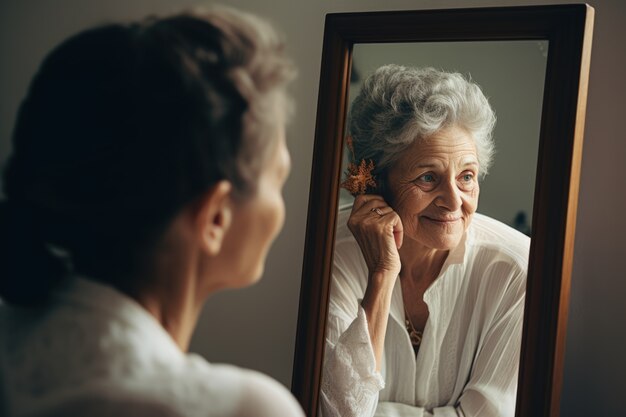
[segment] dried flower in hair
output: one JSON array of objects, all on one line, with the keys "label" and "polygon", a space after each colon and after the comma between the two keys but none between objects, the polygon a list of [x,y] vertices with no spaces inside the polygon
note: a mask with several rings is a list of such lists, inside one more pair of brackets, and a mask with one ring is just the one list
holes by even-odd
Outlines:
[{"label": "dried flower in hair", "polygon": [[349,163],[346,174],[346,179],[340,185],[341,187],[346,189],[354,196],[366,193],[368,187],[375,188],[377,185],[372,174],[374,167],[374,163],[370,160],[368,164],[364,159],[358,166],[353,163]]}]

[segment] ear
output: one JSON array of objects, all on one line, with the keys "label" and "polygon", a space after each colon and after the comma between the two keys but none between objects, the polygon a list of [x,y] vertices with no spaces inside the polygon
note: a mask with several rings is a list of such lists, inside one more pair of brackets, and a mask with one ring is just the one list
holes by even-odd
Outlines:
[{"label": "ear", "polygon": [[228,181],[222,180],[212,186],[201,198],[199,202],[199,208],[197,220],[199,245],[210,256],[215,256],[220,252],[225,237],[232,223],[233,212],[232,197],[231,199],[232,184]]}]

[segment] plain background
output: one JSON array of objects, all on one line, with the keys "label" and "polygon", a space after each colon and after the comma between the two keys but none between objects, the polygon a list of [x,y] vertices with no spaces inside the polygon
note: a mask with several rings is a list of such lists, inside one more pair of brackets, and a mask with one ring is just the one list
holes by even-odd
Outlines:
[{"label": "plain background", "polygon": [[[626,371],[626,273],[624,268],[626,221],[625,173],[626,141],[624,133],[626,77],[626,2],[619,0],[589,0],[596,14],[585,137],[562,399],[562,416],[625,416],[623,403]],[[224,0],[223,4],[241,8],[268,18],[287,36],[290,53],[299,68],[299,77],[292,87],[298,111],[288,130],[294,169],[284,191],[288,215],[285,226],[268,259],[264,279],[251,289],[215,294],[204,309],[191,348],[213,362],[228,362],[264,371],[289,386],[291,378],[311,166],[324,17],[328,12],[389,10],[560,3],[566,1],[399,0]],[[46,52],[65,38],[83,28],[108,21],[132,19],[152,13],[165,13],[191,6],[210,5],[204,0],[0,0],[0,160],[3,165],[10,149],[10,136],[17,108],[36,69]]]}]

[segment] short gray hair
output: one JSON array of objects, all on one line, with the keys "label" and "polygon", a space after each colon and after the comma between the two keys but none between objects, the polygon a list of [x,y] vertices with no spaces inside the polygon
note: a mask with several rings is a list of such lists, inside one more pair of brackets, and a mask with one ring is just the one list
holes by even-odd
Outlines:
[{"label": "short gray hair", "polygon": [[358,165],[362,160],[375,162],[374,174],[380,176],[392,163],[396,161],[404,150],[416,140],[426,138],[446,127],[458,126],[467,130],[475,141],[481,178],[487,173],[492,161],[494,150],[492,134],[496,119],[494,112],[479,86],[459,73],[450,73],[430,68],[413,68],[393,64],[380,67],[366,79],[361,90],[353,102],[348,118],[348,133],[352,139],[351,162]]}]

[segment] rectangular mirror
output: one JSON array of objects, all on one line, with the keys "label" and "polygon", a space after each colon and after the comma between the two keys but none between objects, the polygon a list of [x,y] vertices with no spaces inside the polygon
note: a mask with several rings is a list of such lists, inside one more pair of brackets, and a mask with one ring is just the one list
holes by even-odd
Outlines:
[{"label": "rectangular mirror", "polygon": [[[375,415],[394,415],[404,412],[417,414],[445,404],[451,412],[456,404],[468,415],[470,409],[485,409],[490,404],[499,410],[498,415],[511,415],[514,408],[524,303],[513,297],[504,302],[495,294],[497,283],[487,287],[489,263],[465,267],[461,273],[451,269],[428,276],[403,272],[396,281],[385,335],[381,374],[386,387],[369,397],[377,402]],[[348,101],[350,109],[356,96],[362,93],[361,102],[371,105],[379,98],[372,92],[363,90],[364,79],[385,65],[402,65],[393,73],[407,77],[406,86],[439,89],[436,94],[447,99],[455,98],[455,89],[448,90],[434,77],[454,72],[480,88],[498,118],[491,137],[497,151],[488,175],[480,179],[477,213],[499,221],[529,236],[532,210],[548,41],[519,41],[355,44],[353,48]],[[347,369],[363,373],[368,363],[345,355],[341,359],[334,356],[359,334],[350,334],[348,328],[357,318],[358,304],[364,297],[368,278],[358,264],[360,254],[353,250],[357,244],[347,226],[355,199],[344,187],[340,191],[335,235],[334,266],[331,278],[320,406],[323,415],[367,415],[367,398],[362,398],[355,410],[342,399],[354,396],[361,385],[344,374],[346,370],[337,362],[346,361],[353,363]],[[373,126],[368,121],[386,116],[408,123],[415,122],[415,116],[403,118],[400,107],[411,105],[413,112],[423,111],[418,103],[409,102],[424,97],[422,92],[384,91],[388,95],[394,94],[398,111],[367,109],[363,118],[353,120],[353,130],[367,130]],[[497,229],[513,235],[497,245],[505,246],[487,256],[501,260],[515,248],[514,241],[520,241],[523,273],[527,273],[528,240],[497,224]],[[484,321],[478,316],[495,315],[498,309],[507,322],[494,331],[498,338],[506,340],[506,348],[482,338],[494,327],[494,322]],[[495,236],[482,243],[474,236],[473,243],[465,242],[467,256],[480,257],[494,245]],[[382,90],[390,88],[390,79],[382,77],[369,85]],[[342,173],[348,173],[350,149],[343,147]],[[447,110],[471,110],[475,102],[441,107]],[[479,396],[468,394],[478,380],[490,390],[481,389]],[[413,330],[419,339],[417,355],[411,345],[410,335]],[[412,222],[403,220],[405,239],[410,239]],[[419,255],[401,252],[403,266]],[[429,80],[419,75],[425,68],[434,68]],[[461,278],[467,283],[459,288],[447,282]],[[426,211],[440,210],[441,202],[433,201]],[[414,203],[389,203],[395,210]],[[503,282],[508,278],[503,270],[495,278]],[[431,294],[441,290],[440,303]],[[375,127],[394,124],[380,120]],[[419,227],[418,233],[436,233]],[[470,226],[467,231],[476,233],[476,225]],[[345,136],[356,142],[348,129]],[[430,285],[423,294],[419,286]],[[429,189],[426,194],[437,193]]]},{"label": "rectangular mirror", "polygon": [[[525,296],[515,314],[520,318],[509,319],[498,343],[508,343],[516,364],[504,377],[498,369],[493,379],[509,379],[513,386],[512,395],[488,385],[483,390],[471,385],[485,358],[484,335],[466,339],[450,336],[449,325],[472,328],[478,319],[449,319],[442,331],[436,307],[427,301],[426,315],[420,316],[419,302],[412,308],[406,289],[397,279],[390,308],[382,357],[374,361],[385,383],[366,415],[453,415],[509,415],[528,416],[558,416],[561,370],[575,220],[576,203],[593,18],[593,9],[585,5],[550,6],[399,12],[332,14],[326,21],[310,201],[292,389],[309,415],[319,415],[319,409],[328,409],[324,415],[348,415],[336,405],[344,400],[329,400],[327,391],[340,379],[339,365],[329,362],[339,338],[357,318],[358,306],[363,304],[364,288],[351,292],[337,287],[332,268],[337,268],[337,239],[352,238],[346,226],[355,198],[339,187],[349,166],[350,144],[344,139],[351,135],[346,122],[351,104],[368,75],[387,63],[459,74],[479,86],[498,118],[493,135],[496,152],[488,175],[480,180],[480,199],[473,223],[480,225],[490,218],[521,232],[513,237],[524,243],[523,233],[531,237]],[[435,277],[437,286],[449,272],[449,258]],[[422,341],[412,352],[408,335],[413,329]],[[397,204],[383,205],[384,215],[397,208]],[[419,300],[428,298],[430,287],[419,292]],[[368,395],[348,393],[367,403]],[[486,326],[475,331],[489,333]],[[410,221],[404,231],[409,237]],[[457,307],[470,304],[455,301]],[[492,361],[511,359],[503,356]]]}]

